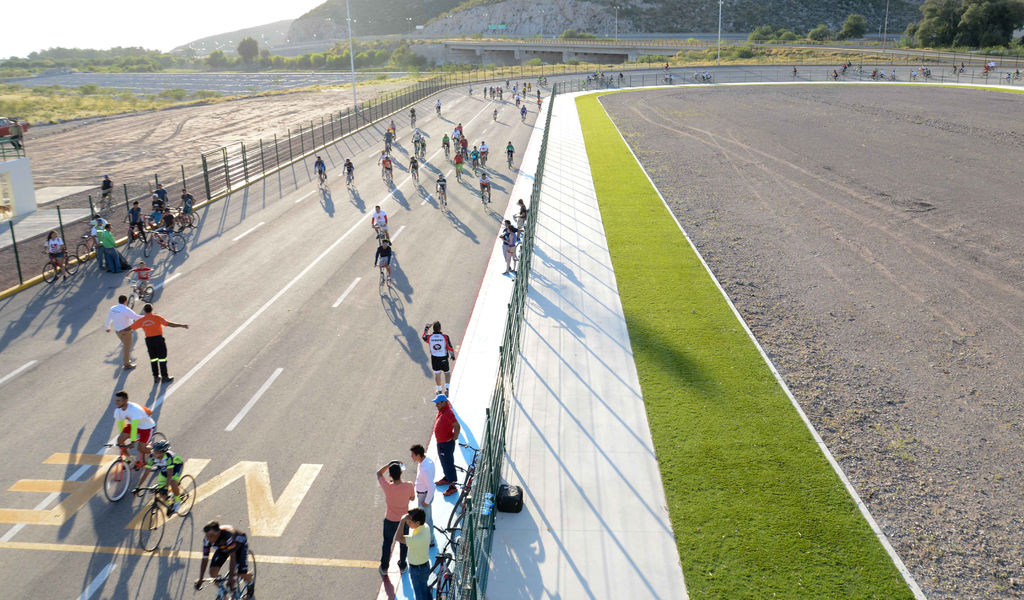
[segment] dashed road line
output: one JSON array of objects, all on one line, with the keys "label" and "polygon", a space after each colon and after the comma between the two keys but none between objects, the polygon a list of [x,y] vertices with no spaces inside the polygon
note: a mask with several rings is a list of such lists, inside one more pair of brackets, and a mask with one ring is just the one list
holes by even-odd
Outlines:
[{"label": "dashed road line", "polygon": [[354,288],[358,283],[361,279],[361,277],[357,277],[344,291],[337,300],[332,306],[332,308],[337,308]]},{"label": "dashed road line", "polygon": [[88,600],[101,588],[112,572],[116,567],[116,563],[111,563],[105,567],[100,572],[89,584],[85,590],[78,596],[78,600]]},{"label": "dashed road line", "polygon": [[224,431],[233,431],[235,428],[270,386],[283,371],[283,368],[277,368],[258,390],[249,401],[239,412]]},{"label": "dashed road line", "polygon": [[241,234],[232,240],[234,242],[239,240],[243,238],[264,224],[266,222],[260,222],[245,232]]},{"label": "dashed road line", "polygon": [[28,369],[34,365],[39,361],[35,360],[31,360],[7,375],[0,379],[0,385],[2,385],[8,381],[12,379],[22,372]]}]

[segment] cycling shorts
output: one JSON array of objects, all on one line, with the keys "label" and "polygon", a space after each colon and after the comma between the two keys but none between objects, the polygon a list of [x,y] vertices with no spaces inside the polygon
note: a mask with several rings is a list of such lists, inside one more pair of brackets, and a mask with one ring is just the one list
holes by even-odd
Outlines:
[{"label": "cycling shorts", "polygon": [[[141,428],[137,430],[138,436],[138,441],[141,445],[145,445],[149,443],[150,437],[153,429],[141,429]],[[122,433],[130,435],[131,431],[131,424],[126,424],[122,430]]]},{"label": "cycling shorts", "polygon": [[247,574],[248,568],[247,560],[248,556],[247,538],[243,535],[236,536],[237,547],[230,551],[225,551],[218,549],[215,551],[211,559],[211,566],[219,569],[233,553],[235,556],[238,574]]},{"label": "cycling shorts", "polygon": [[378,267],[390,266],[392,256],[383,256],[379,257],[378,262]]},{"label": "cycling shorts", "polygon": [[435,373],[450,372],[449,359],[447,355],[442,357],[431,356],[431,363],[432,369]]},{"label": "cycling shorts", "polygon": [[457,164],[456,162],[456,167],[457,171],[461,173],[463,171],[463,167],[464,163],[462,162],[458,162]]},{"label": "cycling shorts", "polygon": [[49,255],[51,259],[53,259],[62,258],[64,254],[63,251],[62,252],[58,252],[54,253],[55,252],[49,252]]}]

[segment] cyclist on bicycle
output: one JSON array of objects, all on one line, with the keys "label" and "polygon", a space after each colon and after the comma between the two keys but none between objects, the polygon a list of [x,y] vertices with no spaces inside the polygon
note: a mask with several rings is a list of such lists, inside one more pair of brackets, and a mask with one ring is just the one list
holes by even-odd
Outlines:
[{"label": "cyclist on bicycle", "polygon": [[496,121],[498,117],[498,110],[496,107],[493,112],[493,120]]},{"label": "cyclist on bicycle", "polygon": [[409,167],[410,173],[417,182],[419,178],[418,173],[419,162],[415,155],[409,157]]},{"label": "cyclist on bicycle", "polygon": [[[229,582],[232,587],[235,583],[236,574],[249,584],[246,598],[252,598],[254,594],[253,576],[248,571],[248,542],[246,534],[242,531],[230,525],[222,525],[216,521],[211,521],[203,527],[204,536],[203,547],[203,555],[200,567],[199,578],[194,585],[197,590],[201,588],[208,565],[210,576],[217,579],[221,566],[230,558]],[[209,558],[211,548],[215,548],[212,559]]]},{"label": "cyclist on bicycle", "polygon": [[445,152],[446,156],[450,151],[450,139],[447,133],[445,133],[442,138],[442,146]]},{"label": "cyclist on bicycle", "polygon": [[391,129],[388,129],[385,133],[383,138],[385,146],[385,152],[390,152],[392,146],[393,136]]},{"label": "cyclist on bicycle", "polygon": [[416,117],[416,112],[415,108],[410,108],[410,117],[411,125],[415,127]]},{"label": "cyclist on bicycle", "polygon": [[137,264],[136,268],[132,269],[128,275],[131,287],[142,290],[149,281],[152,269],[147,266],[144,261],[140,259]]},{"label": "cyclist on bicycle", "polygon": [[139,236],[144,243],[146,241],[145,228],[145,223],[142,215],[139,201],[134,201],[131,208],[128,212],[129,234],[131,235],[132,230],[137,230]]},{"label": "cyclist on bicycle", "polygon": [[377,248],[375,253],[374,266],[380,268],[384,268],[386,273],[386,281],[391,281],[391,267],[392,251],[389,240],[385,238]]},{"label": "cyclist on bicycle", "polygon": [[470,157],[472,166],[474,170],[477,170],[479,166],[480,152],[475,145],[470,153]]},{"label": "cyclist on bicycle", "polygon": [[45,244],[50,260],[62,273],[65,279],[67,276],[65,265],[65,245],[63,239],[59,236],[55,230],[51,230],[48,235]]},{"label": "cyclist on bicycle", "polygon": [[436,179],[435,191],[446,195],[446,191],[447,181],[443,173],[439,173],[437,180]]},{"label": "cyclist on bicycle", "polygon": [[486,165],[489,149],[485,141],[482,141],[479,148],[481,164]]},{"label": "cyclist on bicycle", "polygon": [[461,151],[465,158],[469,158],[468,148],[469,144],[468,139],[464,134],[460,138]]},{"label": "cyclist on bicycle", "polygon": [[193,212],[194,204],[194,197],[184,187],[182,188],[181,199],[182,203],[181,208],[182,214],[189,214]]},{"label": "cyclist on bicycle", "polygon": [[486,171],[481,173],[479,182],[481,193],[482,199],[486,193],[488,203],[490,200],[490,194],[491,182],[488,177]]},{"label": "cyclist on bicycle", "polygon": [[437,114],[440,115],[441,111],[441,102],[439,98],[436,102],[435,107]]},{"label": "cyclist on bicycle", "polygon": [[116,393],[115,398],[116,407],[113,415],[115,422],[115,427],[120,433],[117,438],[118,447],[124,447],[126,440],[130,443],[138,442],[139,460],[134,464],[135,468],[141,468],[145,462],[148,452],[148,444],[152,433],[155,429],[156,423],[152,418],[149,410],[136,403],[128,401],[128,393],[122,390]]},{"label": "cyclist on bicycle", "polygon": [[354,166],[350,158],[346,158],[343,167],[343,169],[346,174],[347,180],[350,182],[354,179]]},{"label": "cyclist on bicycle", "polygon": [[520,112],[522,121],[525,121],[526,116],[527,112],[526,105],[522,106]]},{"label": "cyclist on bicycle", "polygon": [[[162,207],[166,207],[168,199],[168,195],[167,191],[163,188],[162,184],[157,184],[156,188],[153,192],[154,196],[159,198]],[[154,198],[154,209],[156,206],[156,201]]]},{"label": "cyclist on bicycle", "polygon": [[462,179],[461,178],[463,172],[464,164],[464,158],[462,153],[456,153],[454,160],[456,173],[458,179]]},{"label": "cyclist on bicycle", "polygon": [[509,162],[511,163],[514,158],[515,149],[511,141],[509,141],[506,147],[506,154]]},{"label": "cyclist on bicycle", "polygon": [[137,486],[131,491],[136,495],[144,485],[150,471],[157,472],[156,486],[161,489],[166,489],[169,483],[172,493],[171,504],[167,508],[167,515],[170,516],[176,512],[181,504],[181,491],[179,483],[183,472],[183,459],[178,455],[170,451],[170,443],[164,439],[151,444],[149,457],[146,462],[145,469],[140,478]]},{"label": "cyclist on bicycle", "polygon": [[386,212],[382,210],[378,204],[371,216],[371,226],[380,238],[382,235],[386,239],[388,232],[388,217]]},{"label": "cyclist on bicycle", "polygon": [[386,179],[392,172],[392,161],[390,157],[387,153],[382,153],[381,157],[378,162],[382,168],[382,178]]},{"label": "cyclist on bicycle", "polygon": [[326,170],[326,166],[324,160],[320,156],[316,156],[316,159],[314,165],[314,169],[318,176],[321,182],[325,181],[327,177]]}]

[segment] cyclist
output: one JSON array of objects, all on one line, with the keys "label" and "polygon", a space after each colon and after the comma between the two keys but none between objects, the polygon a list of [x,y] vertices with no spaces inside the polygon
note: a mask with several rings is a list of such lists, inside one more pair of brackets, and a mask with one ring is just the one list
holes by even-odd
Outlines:
[{"label": "cyclist", "polygon": [[479,146],[481,165],[486,166],[487,159],[489,151],[489,147],[487,145],[485,141],[482,141],[480,147]]},{"label": "cyclist", "polygon": [[506,153],[509,164],[513,162],[514,157],[515,149],[511,141],[509,141],[506,147]]},{"label": "cyclist", "polygon": [[139,201],[134,201],[132,207],[128,212],[128,218],[130,230],[137,230],[139,236],[144,243],[146,241],[145,228],[145,224],[141,213],[141,209]]},{"label": "cyclist", "polygon": [[150,454],[137,486],[133,490],[133,494],[137,494],[144,485],[151,470],[157,473],[156,487],[165,489],[169,483],[172,493],[171,504],[167,508],[167,515],[170,516],[177,511],[181,503],[181,492],[179,483],[183,472],[183,459],[178,455],[170,451],[170,443],[165,440],[159,440],[151,445]]},{"label": "cyclist", "polygon": [[486,202],[489,203],[490,201],[490,194],[491,182],[488,177],[486,171],[481,173],[479,184],[481,192],[481,198],[483,199],[486,190]]},{"label": "cyclist", "polygon": [[[442,394],[442,371],[444,374],[443,378],[444,384],[444,394],[448,394],[451,376],[451,369],[449,360],[455,360],[455,352],[449,337],[441,331],[440,321],[436,321],[432,324],[427,324],[421,337],[428,345],[431,356],[431,367],[434,373],[437,394]],[[433,327],[433,334],[429,331]]]},{"label": "cyclist", "polygon": [[391,133],[393,137],[397,135],[397,130],[394,122],[393,119],[389,122],[389,126],[388,128]]},{"label": "cyclist", "polygon": [[346,173],[347,181],[349,183],[353,182],[354,176],[354,166],[350,159],[346,157],[343,167],[344,172]]},{"label": "cyclist", "polygon": [[64,278],[67,277],[65,261],[65,245],[63,239],[59,236],[55,230],[51,230],[45,242],[46,249],[50,259],[61,272]]},{"label": "cyclist", "polygon": [[317,156],[314,165],[314,170],[317,174],[319,178],[321,185],[327,178],[325,161],[319,156]]},{"label": "cyclist", "polygon": [[105,174],[103,179],[101,183],[101,197],[103,201],[108,203],[111,201],[112,191],[113,184],[110,178],[109,174]]},{"label": "cyclist", "polygon": [[436,102],[435,107],[437,113],[440,117],[441,111],[441,105],[442,105],[440,100],[439,98]]},{"label": "cyclist", "polygon": [[157,425],[151,416],[151,411],[134,402],[129,402],[128,393],[122,390],[115,393],[115,403],[116,407],[113,415],[115,422],[115,428],[121,432],[117,438],[117,445],[123,447],[127,440],[131,443],[138,442],[139,459],[134,466],[137,470],[145,463],[148,452],[147,446],[152,433]]},{"label": "cyclist", "polygon": [[464,158],[462,153],[456,153],[454,160],[457,178],[457,179],[461,180],[462,175],[464,166]]},{"label": "cyclist", "polygon": [[442,140],[442,146],[445,152],[446,156],[450,153],[450,139],[447,133],[444,133]]},{"label": "cyclist", "polygon": [[183,186],[181,194],[181,202],[182,200],[181,210],[183,214],[192,214],[194,207],[194,197]]},{"label": "cyclist", "polygon": [[469,145],[468,138],[464,135],[460,136],[460,141],[461,151],[464,156],[464,158],[468,158],[469,155],[468,150]]},{"label": "cyclist", "polygon": [[385,238],[377,248],[375,253],[374,266],[380,268],[384,268],[386,273],[386,281],[391,282],[391,267],[392,251],[389,240]]},{"label": "cyclist", "polygon": [[415,127],[416,119],[416,112],[415,108],[410,108],[410,122],[412,127]]},{"label": "cyclist", "polygon": [[149,280],[152,270],[152,268],[147,267],[144,261],[140,259],[137,264],[136,268],[132,269],[128,277],[129,277],[130,285],[135,288],[142,289]]},{"label": "cyclist", "polygon": [[381,157],[378,162],[382,168],[382,179],[386,179],[392,172],[392,161],[390,157],[387,153],[382,153]]},{"label": "cyclist", "polygon": [[479,151],[475,145],[470,153],[471,163],[475,172],[478,169],[480,156]]},{"label": "cyclist", "polygon": [[415,155],[409,157],[409,167],[410,173],[414,179],[417,183],[419,179],[418,172],[419,162]]},{"label": "cyclist", "polygon": [[517,107],[519,107],[521,102],[521,98],[520,94],[517,93],[515,96],[515,103]]},{"label": "cyclist", "polygon": [[527,112],[526,105],[522,106],[520,112],[522,121],[525,122],[525,120]]},{"label": "cyclist", "polygon": [[390,152],[392,144],[393,138],[393,134],[390,128],[384,134],[385,153]]},{"label": "cyclist", "polygon": [[[252,598],[254,594],[253,576],[248,573],[248,552],[247,537],[245,533],[230,525],[222,525],[216,521],[211,521],[203,527],[204,536],[203,547],[203,555],[200,568],[199,578],[194,585],[197,590],[201,588],[208,564],[211,577],[217,578],[221,567],[230,556],[229,586],[234,586],[237,573],[248,585],[246,598]],[[209,558],[210,550],[215,547],[212,560]]]},{"label": "cyclist", "polygon": [[446,191],[447,181],[443,173],[439,173],[435,186],[435,191],[442,194],[446,197]]},{"label": "cyclist", "polygon": [[469,95],[472,96],[473,90],[473,88],[471,84],[469,87]]},{"label": "cyclist", "polygon": [[378,237],[382,237],[386,239],[388,235],[388,217],[385,211],[384,212],[378,204],[371,216],[371,225]]},{"label": "cyclist", "polygon": [[498,110],[496,107],[493,112],[493,120],[496,121],[497,121],[498,114]]},{"label": "cyclist", "polygon": [[[163,188],[162,184],[157,184],[156,188],[153,192],[154,196],[159,198],[162,208],[166,206],[168,198],[167,191]],[[156,199],[154,199],[154,209],[156,206]]]}]

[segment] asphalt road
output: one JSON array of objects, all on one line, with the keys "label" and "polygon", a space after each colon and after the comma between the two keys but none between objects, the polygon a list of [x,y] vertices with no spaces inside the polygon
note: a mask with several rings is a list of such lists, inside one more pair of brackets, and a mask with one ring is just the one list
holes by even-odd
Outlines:
[{"label": "asphalt road", "polygon": [[[411,443],[428,443],[433,419],[433,383],[421,334],[423,324],[438,318],[459,345],[516,172],[506,168],[500,149],[510,140],[524,151],[537,114],[535,103],[524,126],[509,103],[496,104],[460,91],[444,93],[444,119],[435,117],[431,102],[419,106],[420,126],[430,137],[424,180],[453,167],[441,152],[439,137],[460,121],[474,144],[484,138],[493,149],[494,204],[481,206],[473,183],[449,183],[449,213],[438,210],[430,185],[418,188],[406,171],[411,132],[404,118],[398,120],[400,142],[394,192],[382,183],[376,163],[382,129],[352,136],[326,153],[330,176],[326,192],[312,183],[312,161],[205,208],[185,252],[151,258],[158,284],[155,312],[191,328],[165,330],[173,385],[153,386],[143,341],[137,338],[133,354],[140,368],[121,371],[117,338],[102,329],[108,308],[128,289],[122,277],[101,272],[91,262],[69,284],[40,285],[0,302],[0,403],[4,416],[0,431],[0,577],[6,598],[82,598],[92,588],[95,598],[191,598],[197,573],[202,524],[213,518],[249,531],[257,558],[260,596],[273,598],[330,597],[364,598],[376,595],[381,581],[376,571],[384,506],[373,472],[389,458],[407,459]],[[132,400],[154,406],[159,425],[201,485],[193,516],[168,520],[162,554],[141,554],[130,521],[143,505],[130,497],[111,505],[91,482],[100,469],[76,464],[63,453],[93,455],[112,437],[112,393],[125,388]],[[367,215],[377,203],[389,213],[397,258],[393,287],[380,291],[372,261],[376,246]],[[355,188],[346,189],[339,166],[347,155],[357,164]],[[74,483],[46,483],[76,478],[81,495],[61,493],[59,509],[48,493],[73,491]],[[265,391],[231,431],[225,431],[261,389]],[[502,111],[498,123],[490,118],[495,105]]]}]

